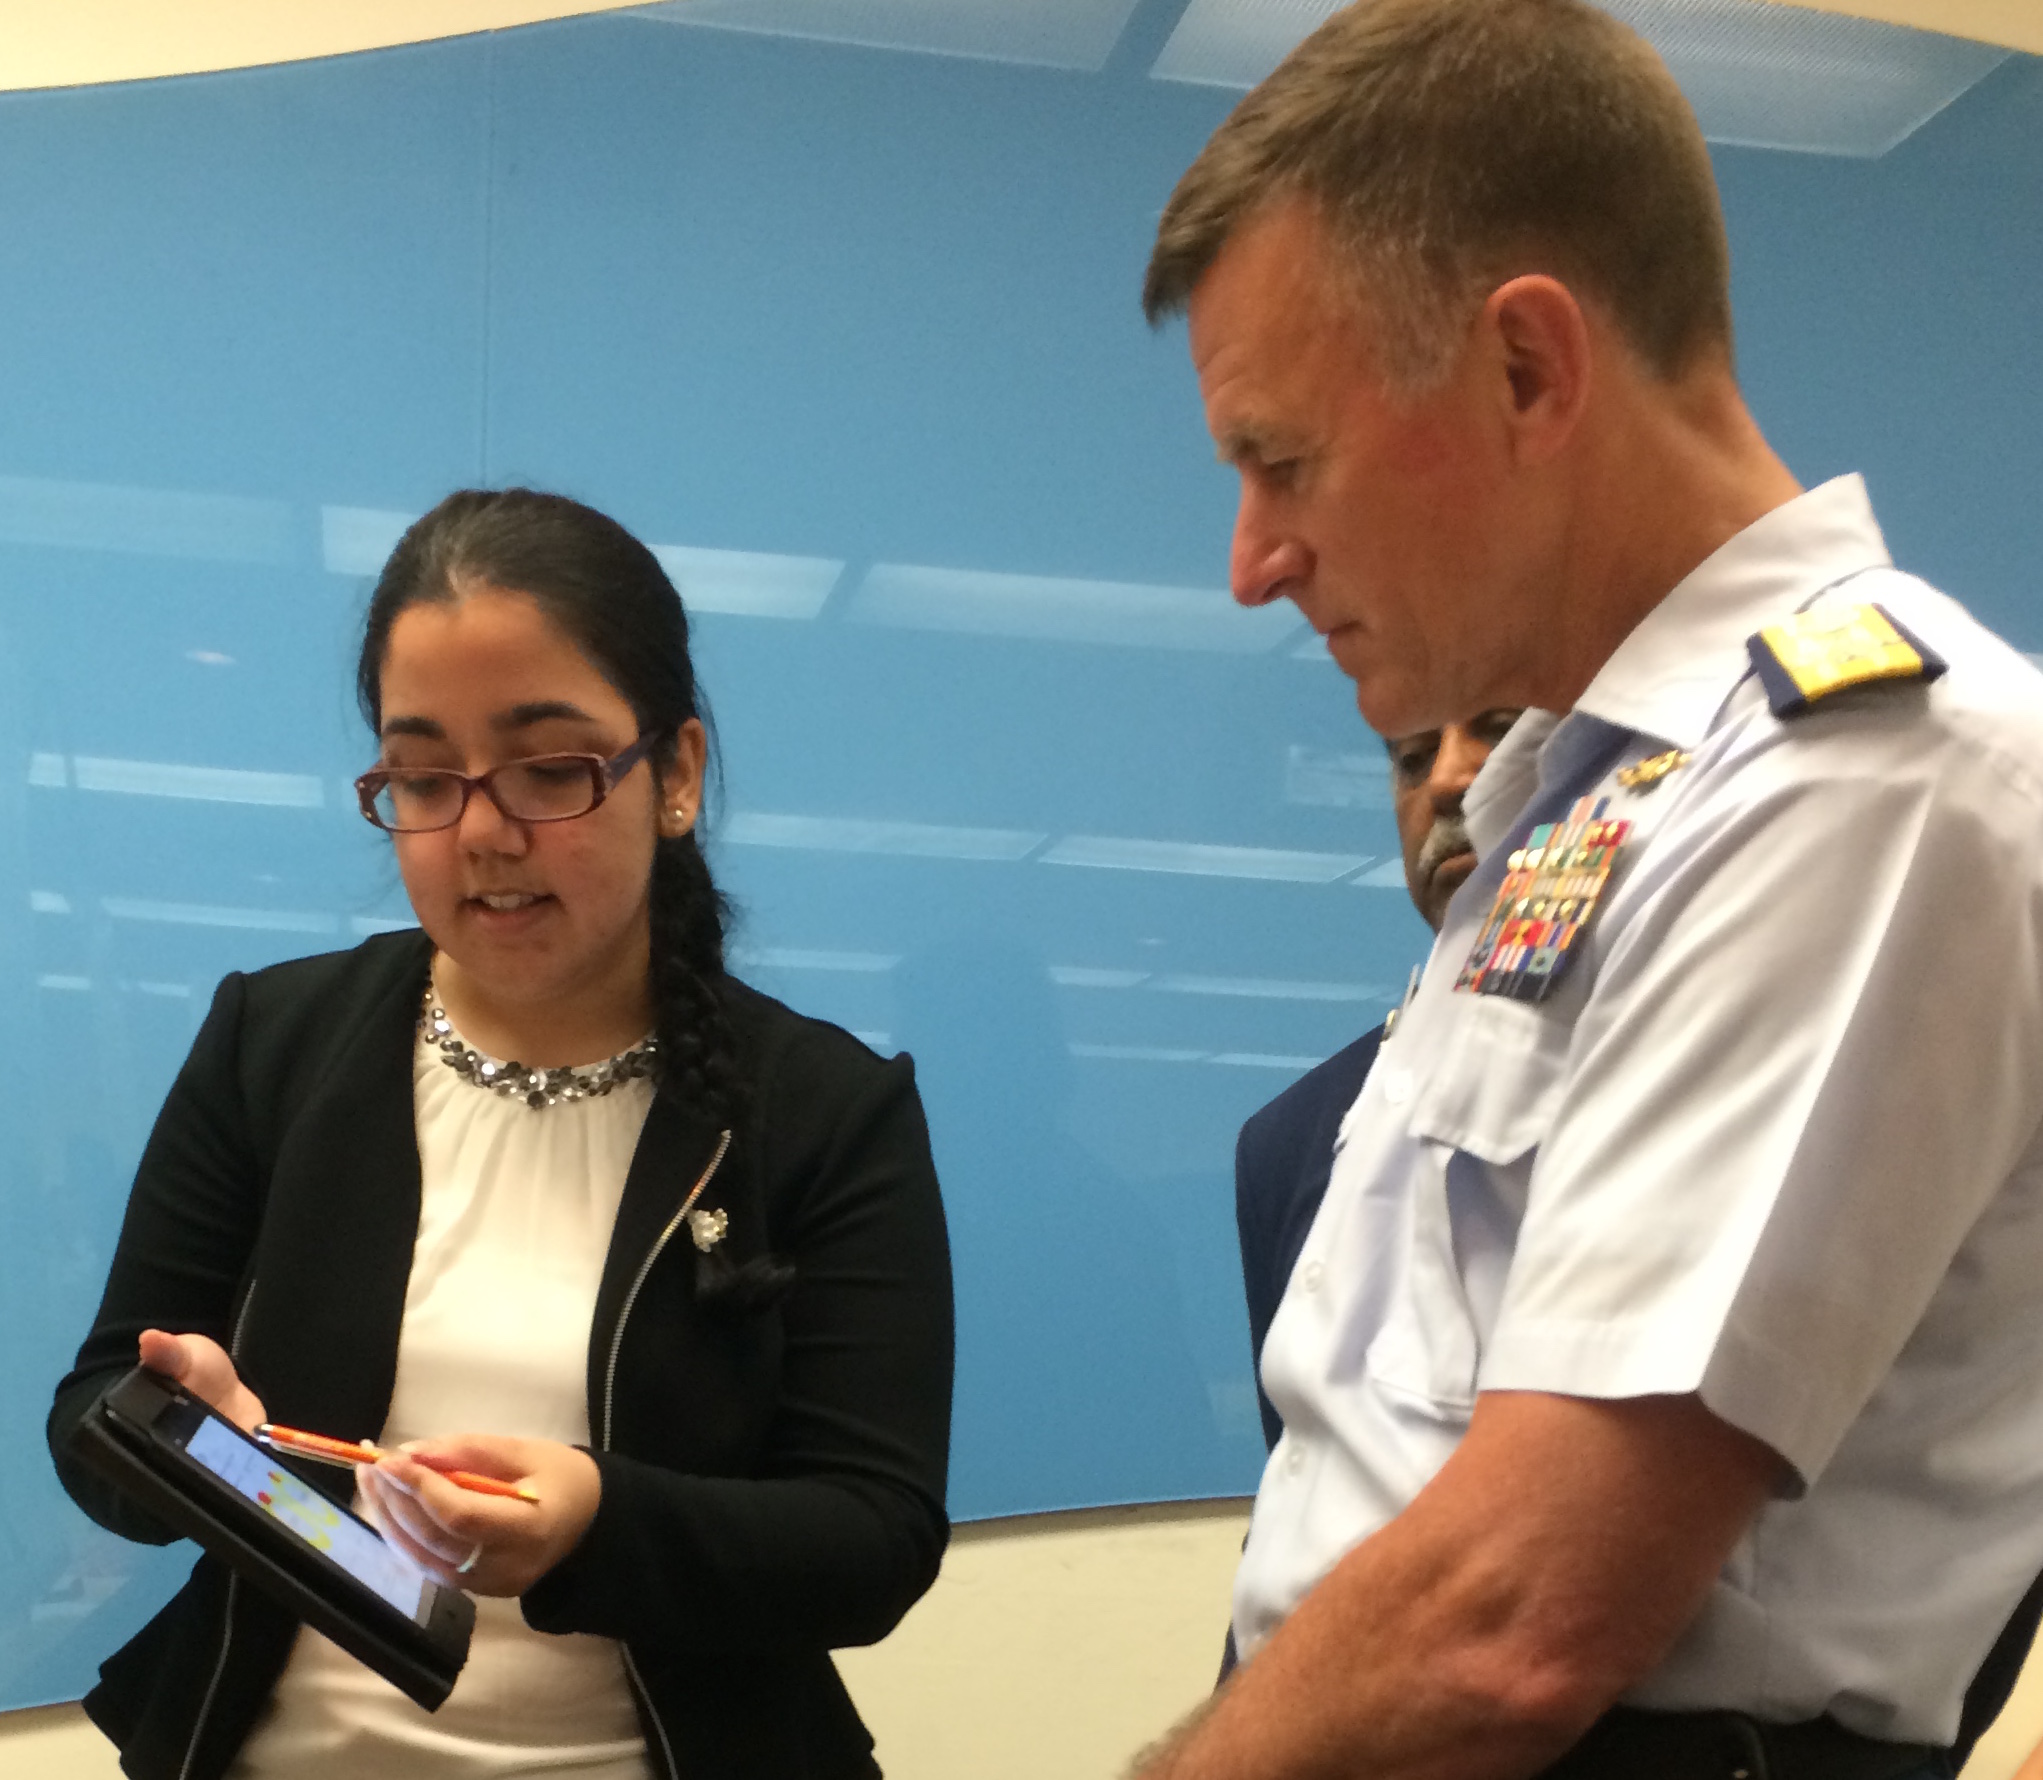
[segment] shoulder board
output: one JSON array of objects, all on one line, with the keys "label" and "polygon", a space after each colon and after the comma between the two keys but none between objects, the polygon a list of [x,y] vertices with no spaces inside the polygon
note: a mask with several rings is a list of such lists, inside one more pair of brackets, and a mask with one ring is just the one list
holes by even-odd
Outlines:
[{"label": "shoulder board", "polygon": [[1876,604],[1827,606],[1806,611],[1763,629],[1748,639],[1747,650],[1776,718],[1800,716],[1834,693],[1878,681],[1928,683],[1946,673],[1947,663]]}]

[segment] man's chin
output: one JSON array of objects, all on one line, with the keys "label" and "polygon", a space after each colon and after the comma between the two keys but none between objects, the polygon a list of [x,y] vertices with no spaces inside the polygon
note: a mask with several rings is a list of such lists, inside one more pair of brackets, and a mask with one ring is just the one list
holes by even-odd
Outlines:
[{"label": "man's chin", "polygon": [[1353,682],[1357,710],[1366,725],[1378,735],[1386,738],[1416,734],[1440,726],[1431,701],[1422,702],[1414,696],[1411,688],[1376,676],[1365,679],[1336,654],[1334,659]]},{"label": "man's chin", "polygon": [[1472,873],[1476,863],[1475,855],[1470,851],[1452,855],[1438,866],[1431,875],[1427,888],[1428,909],[1436,930],[1442,922],[1452,898]]},{"label": "man's chin", "polygon": [[1350,624],[1337,627],[1324,638],[1329,657],[1352,682],[1357,709],[1364,722],[1379,735],[1389,736],[1412,733],[1429,726],[1422,722],[1405,722],[1410,713],[1409,691],[1379,672],[1381,664],[1367,646],[1359,626]]}]

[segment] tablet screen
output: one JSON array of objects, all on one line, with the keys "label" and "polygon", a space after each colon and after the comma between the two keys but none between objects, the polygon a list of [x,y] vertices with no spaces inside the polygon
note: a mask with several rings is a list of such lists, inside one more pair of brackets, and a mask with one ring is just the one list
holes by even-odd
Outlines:
[{"label": "tablet screen", "polygon": [[183,1443],[186,1453],[313,1548],[319,1550],[409,1618],[417,1619],[426,1580],[424,1573],[365,1526],[280,1465],[272,1456],[218,1419],[206,1415]]}]

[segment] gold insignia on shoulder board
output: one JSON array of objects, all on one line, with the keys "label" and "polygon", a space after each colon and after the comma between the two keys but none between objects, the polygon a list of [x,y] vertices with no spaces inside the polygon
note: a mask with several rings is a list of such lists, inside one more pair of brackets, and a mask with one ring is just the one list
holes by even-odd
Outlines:
[{"label": "gold insignia on shoulder board", "polygon": [[1777,717],[1799,716],[1825,698],[1852,687],[1883,681],[1928,682],[1944,674],[1947,663],[1876,604],[1814,608],[1764,628],[1748,640],[1748,653]]},{"label": "gold insignia on shoulder board", "polygon": [[1638,761],[1618,771],[1615,781],[1628,791],[1649,789],[1673,772],[1687,765],[1692,758],[1690,752],[1676,748]]}]

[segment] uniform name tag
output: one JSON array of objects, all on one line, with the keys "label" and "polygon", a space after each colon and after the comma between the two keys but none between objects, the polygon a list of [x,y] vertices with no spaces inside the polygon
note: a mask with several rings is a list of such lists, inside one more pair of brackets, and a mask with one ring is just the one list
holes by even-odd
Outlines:
[{"label": "uniform name tag", "polygon": [[1454,986],[1456,991],[1498,995],[1529,1002],[1543,1001],[1559,982],[1608,882],[1617,855],[1632,831],[1632,821],[1607,816],[1608,799],[1583,797],[1562,821],[1536,826],[1508,860],[1506,874]]}]

